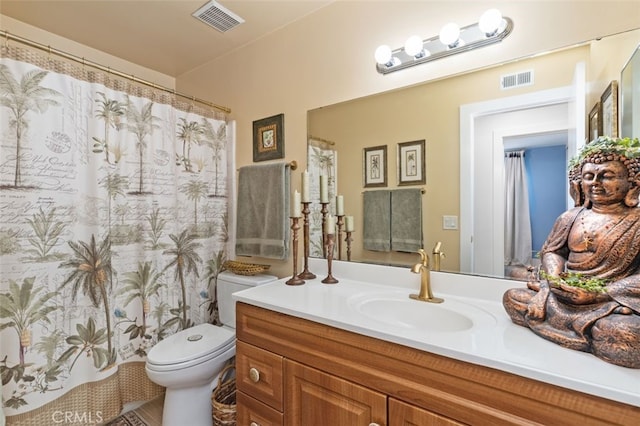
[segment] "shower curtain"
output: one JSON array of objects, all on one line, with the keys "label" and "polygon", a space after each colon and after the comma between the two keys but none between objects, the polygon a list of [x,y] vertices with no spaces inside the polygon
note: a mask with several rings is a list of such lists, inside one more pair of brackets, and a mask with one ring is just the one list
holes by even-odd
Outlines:
[{"label": "shower curtain", "polygon": [[227,165],[227,154],[234,149],[232,136],[227,133],[227,117],[160,90],[148,88],[94,69],[15,46],[2,46],[0,64],[0,371],[2,379],[2,403],[8,424],[43,425],[65,423],[99,424],[117,415],[125,402],[150,399],[163,391],[148,380],[144,371],[145,356],[153,345],[174,332],[202,322],[218,323],[214,284],[230,246],[227,215],[229,200],[228,176],[234,165]]},{"label": "shower curtain", "polygon": [[530,265],[532,258],[532,248],[531,225],[529,207],[528,191],[524,158],[524,151],[505,153],[504,165],[505,169],[505,231],[504,235],[505,265]]},{"label": "shower curtain", "polygon": [[310,197],[312,202],[309,206],[310,211],[309,218],[309,232],[310,236],[309,247],[309,257],[324,258],[322,238],[323,233],[322,228],[322,220],[321,205],[319,204],[320,196],[320,175],[327,175],[329,203],[327,207],[328,213],[335,216],[336,211],[335,207],[337,191],[337,152],[328,141],[310,138],[308,140],[307,161],[309,177],[310,191]]}]

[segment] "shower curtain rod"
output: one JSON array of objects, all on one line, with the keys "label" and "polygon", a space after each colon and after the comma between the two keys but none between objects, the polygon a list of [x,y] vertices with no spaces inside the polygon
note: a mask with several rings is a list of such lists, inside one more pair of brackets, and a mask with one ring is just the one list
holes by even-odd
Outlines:
[{"label": "shower curtain rod", "polygon": [[0,30],[0,32],[4,37],[7,45],[9,40],[13,40],[44,51],[50,53],[52,53],[70,60],[86,65],[131,81],[173,94],[180,97],[191,100],[226,113],[230,113],[231,109],[227,107],[218,105],[192,96],[177,92],[173,89],[167,88],[146,80],[110,68],[74,55],[51,47],[10,33],[4,30]]},{"label": "shower curtain rod", "polygon": [[325,143],[332,146],[335,145],[335,142],[321,138],[313,136],[314,135],[308,135],[308,139],[313,139],[323,143]]}]

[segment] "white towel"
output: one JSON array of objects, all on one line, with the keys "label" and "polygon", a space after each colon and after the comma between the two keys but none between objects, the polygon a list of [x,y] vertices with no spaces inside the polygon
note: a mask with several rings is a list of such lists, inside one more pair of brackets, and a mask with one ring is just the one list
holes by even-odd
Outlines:
[{"label": "white towel", "polygon": [[236,255],[243,256],[256,256],[283,260],[288,258],[289,252],[289,197],[290,187],[289,172],[286,162],[267,164],[240,167],[238,181],[236,241]]}]

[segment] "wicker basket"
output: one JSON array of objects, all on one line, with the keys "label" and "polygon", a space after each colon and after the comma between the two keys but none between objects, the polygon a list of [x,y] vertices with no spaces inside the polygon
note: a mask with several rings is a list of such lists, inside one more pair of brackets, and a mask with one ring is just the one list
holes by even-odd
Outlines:
[{"label": "wicker basket", "polygon": [[268,270],[271,265],[265,264],[255,264],[229,260],[224,262],[223,267],[224,270],[228,270],[236,274],[241,275],[251,276],[259,274],[264,272]]},{"label": "wicker basket", "polygon": [[231,363],[226,366],[219,375],[217,387],[213,390],[211,399],[212,403],[212,414],[214,426],[236,426],[236,395],[235,364]]}]

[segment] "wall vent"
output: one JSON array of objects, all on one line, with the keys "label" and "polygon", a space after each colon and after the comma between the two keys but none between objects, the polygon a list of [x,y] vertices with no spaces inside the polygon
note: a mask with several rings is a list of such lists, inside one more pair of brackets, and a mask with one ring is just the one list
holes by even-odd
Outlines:
[{"label": "wall vent", "polygon": [[534,75],[533,70],[529,70],[520,72],[501,76],[500,79],[500,86],[502,90],[518,87],[533,85],[534,83]]},{"label": "wall vent", "polygon": [[225,32],[235,27],[240,24],[246,21],[220,4],[215,1],[211,0],[196,11],[192,15],[199,20],[221,32]]}]

